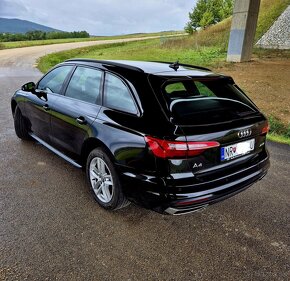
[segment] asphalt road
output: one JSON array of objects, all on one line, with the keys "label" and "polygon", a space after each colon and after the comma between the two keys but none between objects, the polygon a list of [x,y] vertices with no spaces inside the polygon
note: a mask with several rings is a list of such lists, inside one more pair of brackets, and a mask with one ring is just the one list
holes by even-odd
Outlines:
[{"label": "asphalt road", "polygon": [[158,214],[131,204],[128,208],[114,212],[108,212],[100,208],[94,201],[88,190],[83,173],[35,142],[23,142],[16,137],[13,126],[13,121],[10,111],[10,99],[14,91],[27,81],[36,81],[41,75],[33,66],[37,57],[48,52],[82,45],[80,42],[67,45],[53,45],[0,51],[0,280],[172,280],[289,280],[290,272],[289,234],[290,230],[290,146],[268,143],[271,156],[271,168],[268,175],[261,181],[242,193],[223,202],[210,207],[203,212],[184,216],[167,216]]}]

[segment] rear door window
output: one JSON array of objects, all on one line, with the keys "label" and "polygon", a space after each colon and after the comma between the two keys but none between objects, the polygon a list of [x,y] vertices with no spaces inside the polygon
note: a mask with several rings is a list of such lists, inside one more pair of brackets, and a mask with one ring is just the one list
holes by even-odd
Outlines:
[{"label": "rear door window", "polygon": [[118,77],[114,75],[107,73],[106,72],[105,79],[105,83],[104,102],[104,106],[114,109],[133,114],[137,114],[137,109],[133,98],[131,93],[129,89],[122,80]]},{"label": "rear door window", "polygon": [[101,83],[102,79],[103,71],[97,69],[79,66],[74,72],[72,77],[66,90],[65,96],[80,100],[86,102],[95,104],[95,103],[99,104],[100,102]]}]

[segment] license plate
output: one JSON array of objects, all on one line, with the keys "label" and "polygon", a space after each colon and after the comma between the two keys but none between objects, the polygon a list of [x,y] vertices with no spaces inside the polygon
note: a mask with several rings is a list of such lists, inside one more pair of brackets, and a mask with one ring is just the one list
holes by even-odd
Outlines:
[{"label": "license plate", "polygon": [[251,139],[246,141],[234,144],[224,147],[221,148],[221,161],[224,161],[232,159],[246,154],[249,153],[254,150],[255,144],[255,139]]}]

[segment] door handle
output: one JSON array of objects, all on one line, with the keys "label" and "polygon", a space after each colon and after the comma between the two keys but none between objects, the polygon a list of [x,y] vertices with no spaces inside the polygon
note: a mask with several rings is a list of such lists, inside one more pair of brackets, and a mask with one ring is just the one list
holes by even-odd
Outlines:
[{"label": "door handle", "polygon": [[78,123],[82,125],[86,124],[87,123],[86,119],[82,116],[81,116],[76,119],[77,123]]},{"label": "door handle", "polygon": [[43,106],[44,110],[46,111],[50,110],[50,107],[46,104],[44,105]]}]

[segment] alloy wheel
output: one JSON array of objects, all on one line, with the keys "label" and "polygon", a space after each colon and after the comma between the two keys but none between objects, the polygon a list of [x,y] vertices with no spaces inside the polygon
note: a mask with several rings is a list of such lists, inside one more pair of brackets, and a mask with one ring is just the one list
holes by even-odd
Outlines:
[{"label": "alloy wheel", "polygon": [[89,168],[89,175],[91,184],[94,192],[97,197],[101,202],[105,203],[109,203],[111,200],[113,196],[114,190],[114,185],[111,172],[110,171],[107,165],[102,158],[98,157],[96,157],[91,160]]}]

